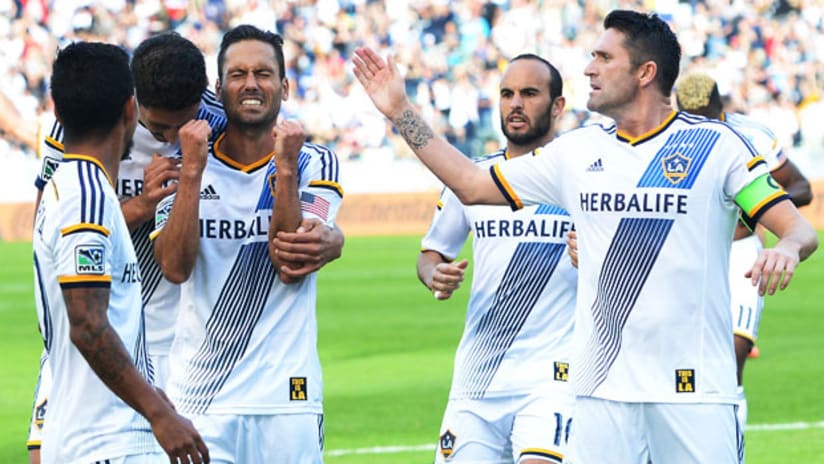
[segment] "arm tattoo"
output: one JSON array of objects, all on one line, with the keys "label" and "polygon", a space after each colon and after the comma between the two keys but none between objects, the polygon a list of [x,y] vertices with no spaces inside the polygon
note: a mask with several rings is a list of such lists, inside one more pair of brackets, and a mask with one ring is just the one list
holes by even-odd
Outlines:
[{"label": "arm tattoo", "polygon": [[420,116],[412,111],[404,111],[401,117],[393,122],[406,142],[415,150],[422,149],[434,138],[434,134],[432,130]]},{"label": "arm tattoo", "polygon": [[83,317],[70,316],[70,321],[75,329],[80,329],[77,338],[73,340],[75,345],[89,364],[92,369],[109,388],[116,391],[124,379],[123,372],[132,362],[131,358],[117,333],[109,324],[106,315],[109,302],[109,290],[93,288],[63,292],[68,307],[77,309]]}]

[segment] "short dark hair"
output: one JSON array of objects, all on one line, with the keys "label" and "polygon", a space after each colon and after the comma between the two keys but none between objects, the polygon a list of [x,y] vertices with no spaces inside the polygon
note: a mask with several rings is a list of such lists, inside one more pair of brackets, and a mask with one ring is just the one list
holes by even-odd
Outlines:
[{"label": "short dark hair", "polygon": [[628,51],[633,66],[637,67],[648,61],[654,61],[657,66],[656,78],[659,88],[664,96],[669,96],[679,72],[681,53],[681,48],[675,35],[667,24],[655,13],[646,14],[628,10],[614,10],[606,16],[604,23],[604,29],[615,29],[625,34],[626,38],[624,45]]},{"label": "short dark hair", "polygon": [[262,30],[252,25],[244,24],[235,27],[227,32],[222,39],[217,59],[219,77],[222,79],[224,59],[226,51],[232,44],[246,40],[254,40],[263,42],[272,46],[278,63],[279,77],[281,79],[285,78],[285,69],[283,49],[283,40],[280,35],[267,31]]},{"label": "short dark hair", "polygon": [[563,89],[563,82],[560,73],[554,65],[553,65],[547,60],[533,53],[523,53],[516,56],[510,60],[510,63],[520,60],[526,59],[539,61],[540,62],[547,66],[550,72],[550,98],[554,99],[562,95]]},{"label": "short dark hair", "polygon": [[137,101],[144,107],[171,110],[181,110],[197,104],[208,85],[205,62],[202,52],[190,41],[175,32],[167,32],[144,40],[134,51],[131,67],[135,82]]},{"label": "short dark hair", "polygon": [[125,105],[135,92],[127,53],[122,49],[114,45],[94,42],[75,42],[60,50],[53,64],[51,83],[51,91],[54,103],[55,113],[60,119],[66,140],[73,140],[104,136],[115,126],[123,114]]}]

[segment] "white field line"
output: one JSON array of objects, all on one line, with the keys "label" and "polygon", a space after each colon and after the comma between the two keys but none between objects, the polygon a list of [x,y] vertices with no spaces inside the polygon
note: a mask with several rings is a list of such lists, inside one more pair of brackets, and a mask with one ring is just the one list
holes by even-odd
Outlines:
[{"label": "white field line", "polygon": [[755,431],[780,431],[793,430],[816,429],[824,428],[824,421],[820,421],[818,422],[802,422],[770,424],[759,424],[747,425],[745,429],[746,432]]},{"label": "white field line", "polygon": [[391,454],[422,451],[428,451],[435,452],[435,446],[434,442],[429,444],[398,446],[387,446],[366,448],[346,449],[331,450],[325,451],[324,455],[328,457],[333,457],[351,455],[376,454]]},{"label": "white field line", "polygon": [[[393,454],[409,452],[426,451],[435,452],[435,443],[428,444],[389,446],[385,446],[364,448],[346,449],[329,450],[324,453],[326,457],[334,457],[352,455],[383,454]],[[805,422],[785,423],[763,424],[751,424],[746,427],[746,432],[762,432],[783,431],[813,429],[824,429],[824,421],[817,422]]]}]

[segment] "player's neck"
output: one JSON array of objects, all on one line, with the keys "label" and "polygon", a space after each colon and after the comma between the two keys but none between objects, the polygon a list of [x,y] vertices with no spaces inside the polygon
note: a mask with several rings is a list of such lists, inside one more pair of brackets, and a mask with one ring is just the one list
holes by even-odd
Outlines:
[{"label": "player's neck", "polygon": [[233,126],[230,124],[227,128],[223,139],[220,146],[221,151],[231,159],[241,164],[246,165],[252,164],[262,158],[270,155],[274,149],[274,140],[272,136],[271,128],[263,130],[256,128],[252,129]]},{"label": "player's neck", "polygon": [[534,150],[543,146],[552,141],[555,135],[555,131],[552,130],[543,137],[531,143],[522,145],[513,143],[511,140],[507,140],[506,151],[508,158],[515,158],[534,151]]},{"label": "player's neck", "polygon": [[672,114],[673,110],[668,97],[667,98],[660,96],[657,98],[652,98],[648,103],[644,101],[636,102],[623,108],[614,115],[610,116],[615,121],[618,132],[629,138],[637,138],[652,131],[661,126],[668,117]]},{"label": "player's neck", "polygon": [[64,142],[64,153],[69,154],[81,155],[96,159],[104,168],[110,179],[114,180],[118,177],[120,161],[125,149],[122,145],[111,138],[103,140],[90,140],[84,141]]}]

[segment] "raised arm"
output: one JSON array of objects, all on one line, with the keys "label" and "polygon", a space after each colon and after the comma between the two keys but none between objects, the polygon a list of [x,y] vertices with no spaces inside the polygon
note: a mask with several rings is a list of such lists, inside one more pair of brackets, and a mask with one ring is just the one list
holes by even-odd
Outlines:
[{"label": "raised arm", "polygon": [[166,452],[172,462],[188,462],[209,463],[209,454],[206,446],[190,421],[176,413],[171,403],[143,377],[137,369],[117,332],[110,325],[107,317],[110,289],[101,287],[79,287],[75,288],[63,288],[62,293],[66,303],[70,327],[70,338],[95,373],[111,391],[148,420],[159,443]]},{"label": "raised arm", "polygon": [[400,74],[391,56],[386,61],[369,48],[358,47],[353,58],[355,75],[363,86],[376,108],[390,120],[409,146],[427,167],[446,185],[452,189],[463,204],[508,204],[487,171],[477,166],[444,139],[436,134],[410,102],[405,92],[403,78]]},{"label": "raised arm", "polygon": [[[269,254],[273,265],[280,270],[284,263],[280,258],[273,243],[273,239],[277,236],[278,232],[295,232],[298,228],[302,219],[298,185],[298,156],[305,140],[305,134],[300,124],[293,121],[282,121],[273,128],[273,136],[275,140],[275,177],[274,204],[268,232]],[[281,281],[288,284],[296,282],[301,279],[282,272],[278,272]]]},{"label": "raised arm", "polygon": [[183,125],[179,132],[180,143],[183,157],[174,202],[166,222],[154,240],[154,255],[165,277],[173,283],[181,283],[188,279],[194,266],[199,244],[199,209],[201,181],[208,157],[208,140],[211,130],[206,120],[192,120]]}]

